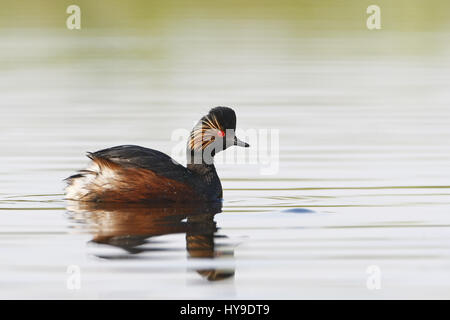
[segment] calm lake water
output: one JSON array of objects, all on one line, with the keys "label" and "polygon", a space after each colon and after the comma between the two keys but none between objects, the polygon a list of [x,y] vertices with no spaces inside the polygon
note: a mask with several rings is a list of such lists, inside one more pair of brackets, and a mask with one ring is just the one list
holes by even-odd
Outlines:
[{"label": "calm lake water", "polygon": [[[116,10],[117,29],[109,19],[101,20],[106,25],[74,31],[64,29],[64,7],[59,28],[49,24],[35,28],[20,19],[15,26],[12,13],[0,32],[0,251],[0,298],[185,299],[450,298],[450,27],[432,24],[434,17],[407,30],[408,24],[394,24],[390,13],[381,31],[366,30],[364,4],[332,20],[332,9],[320,17],[304,19],[289,15],[288,4],[282,14],[276,10],[234,12],[182,10],[164,11],[156,24],[127,27]],[[174,130],[188,130],[211,106],[228,105],[236,109],[239,129],[273,129],[279,132],[279,157],[274,174],[261,175],[262,163],[218,163],[217,169],[224,188],[224,204],[213,207],[108,207],[82,206],[64,200],[62,180],[88,163],[84,152],[122,144],[136,144],[170,153],[178,142],[171,139]],[[81,273],[81,287],[73,290],[66,285],[74,270]],[[379,274],[380,289],[373,289],[370,279]],[[230,150],[245,158],[250,150]]]}]

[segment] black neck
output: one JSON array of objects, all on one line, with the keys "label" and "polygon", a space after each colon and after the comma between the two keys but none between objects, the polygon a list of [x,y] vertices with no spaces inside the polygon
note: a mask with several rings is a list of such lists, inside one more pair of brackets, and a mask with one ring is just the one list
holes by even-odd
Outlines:
[{"label": "black neck", "polygon": [[197,158],[194,153],[188,150],[187,155],[187,168],[192,172],[196,173],[202,182],[202,186],[206,187],[208,193],[218,194],[216,195],[222,196],[222,189],[220,180],[217,174],[216,169],[213,162],[207,164],[197,153]]},{"label": "black neck", "polygon": [[201,176],[208,176],[212,174],[213,174],[217,175],[213,161],[213,159],[211,156],[207,162],[201,152],[195,152],[191,150],[187,149],[187,168],[192,171],[200,175]]}]

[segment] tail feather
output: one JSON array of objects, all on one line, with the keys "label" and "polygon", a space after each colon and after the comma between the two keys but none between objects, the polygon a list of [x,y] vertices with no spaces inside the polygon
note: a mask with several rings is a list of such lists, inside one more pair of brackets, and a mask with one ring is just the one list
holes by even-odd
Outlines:
[{"label": "tail feather", "polygon": [[76,174],[68,177],[63,180],[64,181],[68,181],[66,182],[70,183],[70,181],[74,179],[81,178],[84,176],[81,172],[83,170],[80,170],[79,173]]},{"label": "tail feather", "polygon": [[112,177],[115,170],[121,167],[117,164],[110,160],[96,156],[89,152],[88,151],[87,157],[92,160],[88,168],[80,170],[75,174],[63,180],[67,182],[65,190],[67,199],[74,200],[83,200],[90,201],[95,200],[96,195],[95,195],[93,186],[99,186],[99,183],[103,188],[107,188],[107,179]]}]

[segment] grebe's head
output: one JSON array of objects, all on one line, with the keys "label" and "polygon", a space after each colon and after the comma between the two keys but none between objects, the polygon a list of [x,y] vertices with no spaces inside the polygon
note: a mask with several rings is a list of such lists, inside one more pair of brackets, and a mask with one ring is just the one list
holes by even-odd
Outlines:
[{"label": "grebe's head", "polygon": [[200,120],[194,127],[190,135],[188,142],[188,149],[193,153],[201,153],[205,156],[210,155],[213,157],[217,153],[226,149],[231,146],[249,147],[249,144],[238,139],[235,134],[236,126],[236,114],[232,108],[220,106],[211,109],[207,115],[203,116]]}]

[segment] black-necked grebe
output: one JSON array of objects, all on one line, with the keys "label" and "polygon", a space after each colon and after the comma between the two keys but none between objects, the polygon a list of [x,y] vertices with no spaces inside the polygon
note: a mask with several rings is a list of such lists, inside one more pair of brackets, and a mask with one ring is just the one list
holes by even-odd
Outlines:
[{"label": "black-necked grebe", "polygon": [[182,166],[166,154],[155,150],[133,145],[124,145],[114,147],[87,154],[92,161],[90,166],[67,179],[66,198],[71,200],[107,202],[175,201],[173,202],[210,201],[222,199],[222,187],[213,162],[213,158],[215,154],[233,145],[247,147],[247,143],[241,141],[235,136],[236,122],[235,112],[229,107],[215,107],[195,125],[188,140],[187,151],[187,167]]}]

